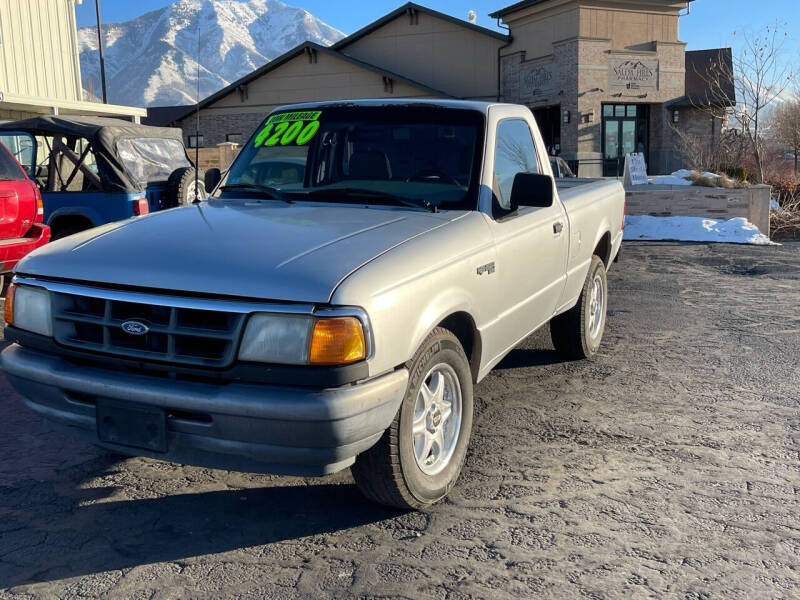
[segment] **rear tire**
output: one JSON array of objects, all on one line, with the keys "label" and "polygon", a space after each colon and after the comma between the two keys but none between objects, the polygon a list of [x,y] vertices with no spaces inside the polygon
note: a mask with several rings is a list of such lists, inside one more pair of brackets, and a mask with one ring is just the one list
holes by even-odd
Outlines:
[{"label": "rear tire", "polygon": [[604,263],[598,256],[593,256],[587,277],[583,287],[579,301],[575,307],[551,320],[550,325],[551,338],[557,352],[567,359],[577,360],[594,358],[601,344],[606,322],[607,306],[607,278]]},{"label": "rear tire", "polygon": [[351,470],[358,487],[367,498],[378,503],[403,509],[421,509],[431,506],[446,496],[454,485],[464,465],[471,432],[473,415],[473,399],[472,376],[468,360],[458,339],[448,330],[438,327],[428,337],[409,363],[409,382],[403,402],[392,423],[375,446],[358,456]]},{"label": "rear tire", "polygon": [[194,167],[184,167],[175,170],[168,179],[166,193],[165,204],[167,208],[191,205],[195,199],[195,185],[198,185],[198,196],[201,201],[207,196],[204,182],[205,176],[202,170],[196,175]]}]

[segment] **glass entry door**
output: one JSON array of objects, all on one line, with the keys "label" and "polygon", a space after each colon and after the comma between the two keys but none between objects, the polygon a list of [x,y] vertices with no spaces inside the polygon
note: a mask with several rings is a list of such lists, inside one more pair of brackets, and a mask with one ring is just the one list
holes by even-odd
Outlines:
[{"label": "glass entry door", "polygon": [[604,159],[603,163],[603,175],[607,177],[622,176],[624,169],[625,154],[637,152],[644,153],[646,162],[648,161],[648,105],[604,105],[603,112],[602,150]]}]

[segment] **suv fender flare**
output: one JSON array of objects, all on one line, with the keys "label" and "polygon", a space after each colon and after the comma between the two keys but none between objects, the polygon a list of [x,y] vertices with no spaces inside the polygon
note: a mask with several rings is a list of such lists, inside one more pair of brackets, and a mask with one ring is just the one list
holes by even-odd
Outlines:
[{"label": "suv fender flare", "polygon": [[91,223],[93,227],[103,223],[103,219],[96,211],[82,207],[77,206],[75,207],[62,207],[52,213],[48,219],[47,224],[50,225],[56,220],[63,217],[81,217],[87,219]]}]

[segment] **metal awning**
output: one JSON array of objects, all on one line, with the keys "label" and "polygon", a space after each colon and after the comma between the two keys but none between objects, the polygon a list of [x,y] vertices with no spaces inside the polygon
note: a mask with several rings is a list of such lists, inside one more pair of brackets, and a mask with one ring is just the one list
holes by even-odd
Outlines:
[{"label": "metal awning", "polygon": [[106,104],[95,102],[62,100],[64,99],[33,97],[0,92],[0,110],[5,110],[29,113],[33,115],[88,115],[125,118],[136,121],[146,116],[148,111],[144,108]]}]

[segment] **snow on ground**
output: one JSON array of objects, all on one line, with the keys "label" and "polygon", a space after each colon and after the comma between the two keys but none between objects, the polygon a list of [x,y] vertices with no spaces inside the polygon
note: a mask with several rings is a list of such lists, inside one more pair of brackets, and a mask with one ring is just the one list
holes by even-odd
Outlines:
[{"label": "snow on ground", "polygon": [[780,205],[778,201],[774,196],[770,200],[770,210],[776,212],[780,213],[783,212],[783,208]]},{"label": "snow on ground", "polygon": [[772,245],[770,239],[759,231],[757,227],[744,218],[734,218],[727,221],[717,221],[709,218],[680,216],[668,217],[636,216],[626,216],[625,240],[665,240],[731,243],[761,245]]}]

